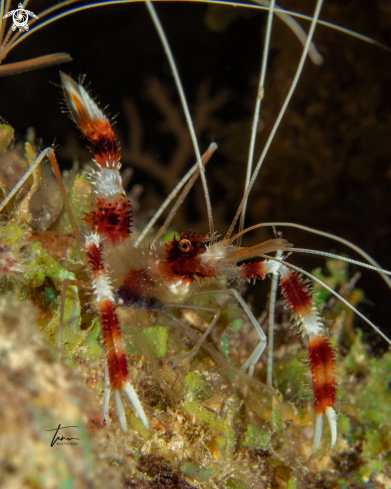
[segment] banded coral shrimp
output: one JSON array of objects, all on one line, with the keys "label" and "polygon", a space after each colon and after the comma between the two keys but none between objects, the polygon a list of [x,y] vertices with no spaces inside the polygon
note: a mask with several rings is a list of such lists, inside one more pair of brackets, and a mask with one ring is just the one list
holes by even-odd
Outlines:
[{"label": "banded coral shrimp", "polygon": [[[105,100],[109,100],[112,98],[106,97],[104,98]],[[264,220],[270,220],[270,218],[266,219]],[[103,97],[101,97],[102,99],[103,99]],[[183,226],[182,229],[184,229]],[[342,234],[341,232],[340,234]]]}]

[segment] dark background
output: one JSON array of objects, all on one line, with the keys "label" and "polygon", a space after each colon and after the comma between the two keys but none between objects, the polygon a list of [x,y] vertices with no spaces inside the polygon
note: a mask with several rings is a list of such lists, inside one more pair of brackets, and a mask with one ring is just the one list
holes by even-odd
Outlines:
[{"label": "dark background", "polygon": [[[273,221],[291,221],[338,234],[365,249],[387,269],[391,269],[390,241],[391,129],[391,54],[320,25],[315,34],[315,43],[325,59],[321,67],[307,61],[298,87],[262,169],[250,200],[246,224]],[[75,61],[64,65],[0,79],[0,115],[14,127],[20,140],[28,128],[33,127],[45,146],[56,143],[59,160],[64,167],[70,167],[74,156],[86,162],[88,154],[72,123],[60,110],[61,90],[48,82],[59,83],[59,68],[75,77],[84,74],[102,105],[110,104],[109,113],[118,114],[116,126],[125,154],[131,147],[126,107],[133,103],[140,118],[137,128],[143,131],[142,150],[161,168],[167,165],[165,181],[136,167],[131,183],[141,183],[145,189],[140,204],[147,209],[156,208],[177,179],[194,161],[194,157],[185,158],[179,172],[172,177],[170,161],[178,142],[170,131],[164,132],[162,114],[146,94],[149,80],[156,80],[167,92],[172,108],[180,105],[162,47],[144,5],[137,3],[95,9],[75,14],[52,24],[26,39],[2,63],[7,63],[62,51],[70,53]],[[199,138],[202,151],[215,139],[220,149],[208,165],[207,175],[216,221],[216,229],[224,233],[239,203],[243,187],[252,115],[260,66],[266,13],[242,8],[218,7],[193,2],[155,3],[175,55],[191,109],[195,114],[199,100],[199,90],[203,85],[210,99],[221,102],[220,107],[208,115]],[[280,19],[275,19],[257,151],[258,156],[291,84],[301,52],[301,45]],[[320,17],[364,34],[391,46],[391,1],[346,1],[326,0]],[[387,333],[391,334],[389,307],[391,292],[378,276],[364,271],[359,284],[365,291],[367,302],[361,310]],[[175,224],[177,230],[208,230],[201,191],[199,187],[193,192]],[[297,246],[337,252],[347,252],[340,244],[293,229],[284,229],[284,236]],[[280,6],[311,14],[315,1],[286,1]],[[273,236],[263,230],[249,234],[243,242],[248,245]],[[32,0],[27,7],[38,15],[50,2]],[[323,263],[306,257],[294,261],[309,270]],[[368,334],[368,340],[375,345],[378,341],[377,335]],[[210,110],[211,104],[204,101],[202,107]],[[310,23],[299,21],[307,31]]]}]

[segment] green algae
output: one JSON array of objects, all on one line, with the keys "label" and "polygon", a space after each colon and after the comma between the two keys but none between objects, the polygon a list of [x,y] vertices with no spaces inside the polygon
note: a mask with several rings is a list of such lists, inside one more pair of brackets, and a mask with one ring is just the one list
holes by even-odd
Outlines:
[{"label": "green algae", "polygon": [[297,485],[296,487],[296,479],[293,475],[289,480],[287,485],[287,489],[296,489]]},{"label": "green algae", "polygon": [[[38,272],[40,278],[44,272],[44,278],[51,280],[60,296],[66,280],[76,280],[76,276],[64,268],[46,252],[39,241],[31,244],[30,264],[34,264],[31,268],[35,273]],[[64,318],[62,330],[62,344],[67,350],[71,351],[76,345],[86,334],[81,331],[79,327],[81,320],[81,307],[78,295],[77,287],[73,285],[67,285],[64,307]],[[59,298],[55,314],[45,329],[45,334],[52,344],[56,344],[60,318],[60,302]],[[33,274],[33,281],[37,278]],[[33,282],[36,287],[38,285]]]},{"label": "green algae", "polygon": [[89,329],[86,337],[80,341],[74,349],[73,354],[74,354],[83,359],[90,360],[96,360],[102,358],[104,354],[104,350],[99,344],[98,340],[100,336],[101,332],[101,325],[100,321],[96,318],[94,318]]},{"label": "green algae", "polygon": [[127,416],[132,427],[143,439],[147,440],[151,435],[151,431],[144,426],[142,422],[137,416],[132,409],[127,409]]},{"label": "green algae", "polygon": [[153,355],[156,359],[163,358],[167,352],[167,348],[168,332],[166,328],[162,326],[155,326],[146,328],[142,332],[144,338],[151,350]]},{"label": "green algae", "polygon": [[8,124],[0,121],[0,155],[6,151],[10,146],[11,145],[14,138],[14,129]]},{"label": "green algae", "polygon": [[[93,201],[93,192],[91,183],[85,175],[77,174],[70,189],[68,196],[71,207],[77,226],[82,229],[85,227],[84,218],[91,210],[91,205]],[[55,231],[61,234],[68,234],[73,232],[67,211],[64,209],[57,221],[52,228]]]},{"label": "green algae", "polygon": [[[346,284],[349,279],[349,263],[331,259],[326,262],[325,267],[328,273],[327,274],[323,273],[322,269],[318,268],[313,271],[313,275],[334,290],[336,290],[341,284]],[[317,282],[314,282],[313,287],[316,294],[316,300],[318,304],[326,303],[331,296],[333,294]]]},{"label": "green algae", "polygon": [[212,474],[211,470],[201,468],[190,462],[186,462],[180,466],[180,470],[186,475],[191,477],[197,480],[198,482],[203,483],[207,482],[212,476]]},{"label": "green algae", "polygon": [[128,324],[124,326],[124,335],[126,351],[130,355],[138,355],[143,348],[142,342],[145,343],[149,351],[155,359],[163,358],[167,352],[168,330],[163,326],[153,326],[144,328],[141,332],[141,338],[135,328],[133,328]]},{"label": "green algae", "polygon": [[252,487],[238,479],[230,477],[224,483],[224,487],[226,487],[228,489],[249,489]]},{"label": "green algae", "polygon": [[3,229],[1,234],[2,240],[4,243],[9,244],[14,244],[22,241],[24,237],[24,232],[20,227],[13,225],[8,225]]},{"label": "green algae", "polygon": [[184,401],[184,408],[191,414],[196,417],[199,422],[208,424],[211,428],[220,432],[224,438],[220,441],[221,445],[225,447],[226,456],[232,460],[235,444],[235,435],[232,426],[233,416],[233,412],[228,408],[226,419],[224,420],[198,402],[209,398],[214,394],[208,383],[203,380],[199,374],[195,372],[191,372],[186,377],[184,383],[185,388]]},{"label": "green algae", "polygon": [[242,442],[242,446],[247,446],[264,450],[269,450],[271,446],[271,433],[264,430],[258,429],[252,426],[253,425],[248,425],[244,441]]}]

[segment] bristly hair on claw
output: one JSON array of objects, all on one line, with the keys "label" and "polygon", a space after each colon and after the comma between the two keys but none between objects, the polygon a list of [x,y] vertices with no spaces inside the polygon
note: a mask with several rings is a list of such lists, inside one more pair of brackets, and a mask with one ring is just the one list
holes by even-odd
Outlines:
[{"label": "bristly hair on claw", "polygon": [[61,72],[60,73],[62,85],[66,101],[72,118],[90,144],[89,149],[94,156],[94,160],[100,168],[113,168],[119,170],[121,166],[120,160],[121,158],[120,148],[109,120],[99,108],[81,84],[77,84],[72,78]]}]

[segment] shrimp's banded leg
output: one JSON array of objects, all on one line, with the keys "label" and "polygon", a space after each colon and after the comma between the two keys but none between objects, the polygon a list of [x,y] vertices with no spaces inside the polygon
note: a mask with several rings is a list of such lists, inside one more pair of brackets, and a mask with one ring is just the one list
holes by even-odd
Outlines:
[{"label": "shrimp's banded leg", "polygon": [[[255,328],[260,338],[260,342],[251,355],[243,365],[240,370],[245,371],[248,367],[248,375],[252,377],[255,366],[262,354],[266,346],[267,342],[266,336],[246,302],[235,289],[227,289],[225,290],[210,290],[193,294],[193,297],[201,295],[233,295],[239,303]],[[221,314],[220,310],[190,305],[183,306],[179,306],[184,309],[201,310],[213,312],[215,315],[212,321],[195,346],[192,351],[183,355],[171,358],[170,362],[174,361],[176,363],[187,358],[192,358],[199,350],[207,337],[215,325]]]},{"label": "shrimp's banded leg", "polygon": [[[147,429],[148,429],[148,421],[141,404],[136,393],[128,380],[129,375],[126,354],[123,337],[118,316],[116,312],[114,295],[112,285],[107,271],[105,267],[103,255],[103,245],[98,234],[94,233],[87,237],[86,246],[87,256],[92,277],[92,281],[96,304],[100,314],[105,347],[106,359],[110,381],[110,385],[114,392],[114,396],[120,423],[123,430],[127,430],[125,413],[120,393],[122,390],[127,395],[136,412]],[[108,412],[107,414],[110,393],[106,384],[103,408],[102,419],[108,419]]]},{"label": "shrimp's banded leg", "polygon": [[125,194],[119,172],[121,167],[119,146],[109,120],[94,102],[82,85],[77,84],[73,79],[61,72],[62,86],[71,117],[90,144],[89,148],[93,155],[97,170],[92,170],[89,177],[93,185],[96,198],[95,206],[85,218],[86,223],[90,225],[93,232],[86,239],[86,250],[97,307],[100,314],[106,355],[105,382],[105,391],[102,415],[102,420],[108,420],[108,410],[110,390],[113,389],[115,402],[119,419],[122,429],[126,432],[126,418],[120,392],[124,391],[144,425],[148,430],[148,421],[136,392],[128,381],[129,373],[122,332],[116,309],[113,289],[104,260],[102,239],[106,239],[110,246],[114,247],[129,238],[131,230],[131,205]]},{"label": "shrimp's banded leg", "polygon": [[309,339],[309,352],[315,401],[316,423],[315,429],[314,452],[318,449],[321,439],[324,415],[327,416],[330,427],[332,439],[331,447],[334,448],[337,440],[337,430],[336,413],[334,408],[337,398],[336,356],[330,342],[325,336],[325,328],[314,305],[313,292],[303,279],[295,272],[275,261],[267,260],[263,261],[245,264],[239,267],[235,273],[251,280],[262,279],[269,273],[279,273],[281,277],[280,286],[284,297],[296,320],[296,324],[300,326],[303,336],[307,335]]},{"label": "shrimp's banded leg", "polygon": [[[278,277],[279,269],[279,264],[270,260],[266,260],[259,262],[254,262],[245,264],[238,267],[236,274],[249,280],[263,279],[266,274],[272,273],[274,277]],[[250,319],[254,325],[257,324],[256,329],[261,339],[261,341],[247,361],[242,367],[242,369],[246,369],[249,365],[249,375],[252,375],[256,364],[259,360],[266,346],[267,341],[266,336],[259,324],[247,306],[248,312],[246,311]],[[271,380],[269,383],[269,376],[271,379],[271,373],[269,365],[270,363],[270,353],[268,359],[268,385],[271,386]],[[273,286],[272,288],[272,296],[273,294]],[[272,297],[271,302],[272,304]],[[270,327],[269,332],[270,334]]]},{"label": "shrimp's banded leg", "polygon": [[[206,330],[201,337],[197,342],[195,346],[190,352],[170,358],[169,363],[174,367],[178,365],[182,361],[186,359],[190,359],[194,357],[197,353],[203,344],[208,335],[215,325],[221,314],[221,310],[198,306],[188,305],[181,306],[175,305],[176,308],[195,310],[194,311],[200,310],[210,312],[214,314],[214,318],[213,319]],[[208,292],[209,294],[214,292]],[[193,294],[196,295],[201,295],[199,294]]]},{"label": "shrimp's banded leg", "polygon": [[336,354],[329,341],[324,335],[325,329],[314,304],[313,293],[304,280],[295,272],[282,265],[280,271],[281,276],[280,287],[289,307],[294,315],[303,335],[309,336],[309,354],[313,383],[315,402],[316,421],[314,445],[314,453],[318,449],[321,439],[324,415],[327,416],[331,432],[331,449],[335,446],[337,439],[337,416],[334,408],[337,398]]}]

